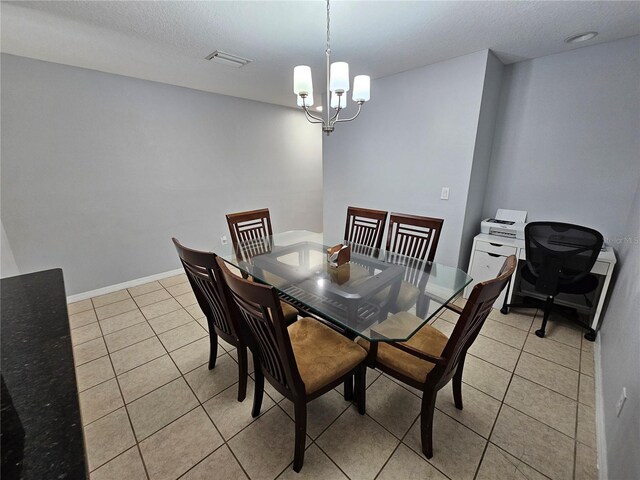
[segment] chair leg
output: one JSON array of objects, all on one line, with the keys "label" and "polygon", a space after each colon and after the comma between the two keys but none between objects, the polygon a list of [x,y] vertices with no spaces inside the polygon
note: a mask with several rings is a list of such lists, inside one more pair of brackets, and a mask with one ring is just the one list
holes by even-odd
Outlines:
[{"label": "chair leg", "polygon": [[501,313],[505,315],[509,313],[509,306],[507,302],[508,293],[510,288],[512,277],[509,277],[509,278],[505,291],[502,308],[500,310]]},{"label": "chair leg", "polygon": [[364,363],[359,366],[355,376],[355,396],[357,401],[358,411],[363,416],[366,412],[366,373],[367,367]]},{"label": "chair leg", "polygon": [[457,409],[461,410],[463,409],[462,392],[462,379],[464,366],[465,356],[467,355],[463,355],[460,359],[457,368],[456,372],[452,380],[454,402]]},{"label": "chair leg", "polygon": [[306,435],[307,412],[306,405],[306,400],[304,399],[298,399],[294,402],[295,418],[295,446],[293,468],[295,472],[300,472],[303,465],[304,459]]},{"label": "chair leg", "polygon": [[264,377],[258,365],[255,365],[255,358],[254,361],[255,380],[254,391],[254,401],[251,415],[254,418],[258,417],[260,413],[264,389]]},{"label": "chair leg", "polygon": [[426,458],[430,459],[433,455],[432,434],[433,424],[433,420],[437,391],[427,391],[423,392],[421,412],[421,432],[422,450]]},{"label": "chair leg", "polygon": [[548,296],[546,300],[544,308],[544,314],[542,324],[540,329],[535,331],[535,335],[540,338],[544,338],[547,322],[551,312],[554,300],[552,296]]},{"label": "chair leg", "polygon": [[246,396],[247,383],[248,375],[248,369],[247,348],[244,346],[238,346],[237,350],[238,354],[239,372],[238,401],[242,402]]},{"label": "chair leg", "polygon": [[216,333],[210,330],[210,355],[209,359],[208,368],[210,370],[214,369],[216,363],[218,347],[218,337]]},{"label": "chair leg", "polygon": [[353,399],[353,376],[350,376],[345,379],[344,384],[344,397],[345,401],[352,401]]}]

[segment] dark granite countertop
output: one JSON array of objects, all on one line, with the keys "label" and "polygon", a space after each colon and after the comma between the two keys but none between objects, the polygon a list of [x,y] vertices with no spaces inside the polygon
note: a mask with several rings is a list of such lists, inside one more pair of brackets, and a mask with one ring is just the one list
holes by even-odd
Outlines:
[{"label": "dark granite countertop", "polygon": [[62,270],[53,269],[0,280],[0,289],[2,378],[7,391],[3,387],[2,410],[2,477],[28,479],[87,479],[80,414]]}]

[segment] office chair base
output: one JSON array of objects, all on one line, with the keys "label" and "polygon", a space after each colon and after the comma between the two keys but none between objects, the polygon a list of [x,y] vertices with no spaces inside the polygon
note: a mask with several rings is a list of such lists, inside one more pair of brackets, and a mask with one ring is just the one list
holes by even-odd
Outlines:
[{"label": "office chair base", "polygon": [[[597,336],[597,332],[581,321],[575,309],[554,304],[552,301],[550,306],[546,305],[547,302],[525,296],[522,302],[510,304],[506,303],[506,299],[500,311],[504,315],[508,314],[511,308],[537,308],[545,310],[549,309],[549,314],[552,312],[559,314],[566,319],[575,323],[588,330],[584,337],[588,341],[594,342]],[[537,337],[544,338],[546,333],[546,323],[548,322],[543,321],[542,327],[534,332]]]}]

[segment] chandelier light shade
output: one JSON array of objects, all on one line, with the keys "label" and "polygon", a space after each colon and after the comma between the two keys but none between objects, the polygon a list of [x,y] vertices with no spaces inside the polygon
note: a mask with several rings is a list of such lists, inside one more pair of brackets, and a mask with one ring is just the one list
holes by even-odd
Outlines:
[{"label": "chandelier light shade", "polygon": [[367,102],[370,98],[370,77],[366,75],[359,75],[354,78],[353,94],[352,98],[354,102]]},{"label": "chandelier light shade", "polygon": [[311,68],[305,65],[301,65],[294,68],[294,92],[297,96],[301,94],[310,96],[313,90],[312,83],[312,79]]},{"label": "chandelier light shade", "polygon": [[344,62],[335,62],[331,64],[330,71],[330,91],[333,93],[343,93],[349,90],[349,70],[348,63]]},{"label": "chandelier light shade", "polygon": [[347,107],[347,93],[350,89],[349,66],[347,62],[330,62],[330,4],[327,0],[327,25],[326,60],[326,75],[327,79],[325,103],[327,107],[322,109],[326,113],[324,117],[320,117],[311,113],[308,108],[314,105],[312,75],[310,67],[306,65],[299,65],[294,68],[294,92],[297,97],[297,105],[302,108],[309,122],[322,124],[323,131],[328,135],[335,130],[335,123],[352,121],[359,116],[363,104],[370,100],[370,77],[366,75],[359,75],[354,78],[352,96],[353,101],[357,103],[359,109],[351,118],[340,118],[340,112]]}]

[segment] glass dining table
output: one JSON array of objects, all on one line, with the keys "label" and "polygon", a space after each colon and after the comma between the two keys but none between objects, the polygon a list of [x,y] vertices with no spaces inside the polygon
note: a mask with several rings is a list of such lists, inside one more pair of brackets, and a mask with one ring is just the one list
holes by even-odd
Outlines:
[{"label": "glass dining table", "polygon": [[[460,269],[435,262],[428,262],[354,244],[350,245],[351,249],[350,262],[338,267],[331,266],[327,260],[327,249],[336,242],[326,242],[323,234],[298,230],[284,232],[232,245],[215,248],[215,252],[228,263],[258,281],[275,287],[280,297],[305,313],[314,315],[343,330],[351,338],[358,336],[374,342],[406,341],[426,323],[435,318],[473,279]],[[413,315],[393,315],[399,311],[406,311]]]}]

